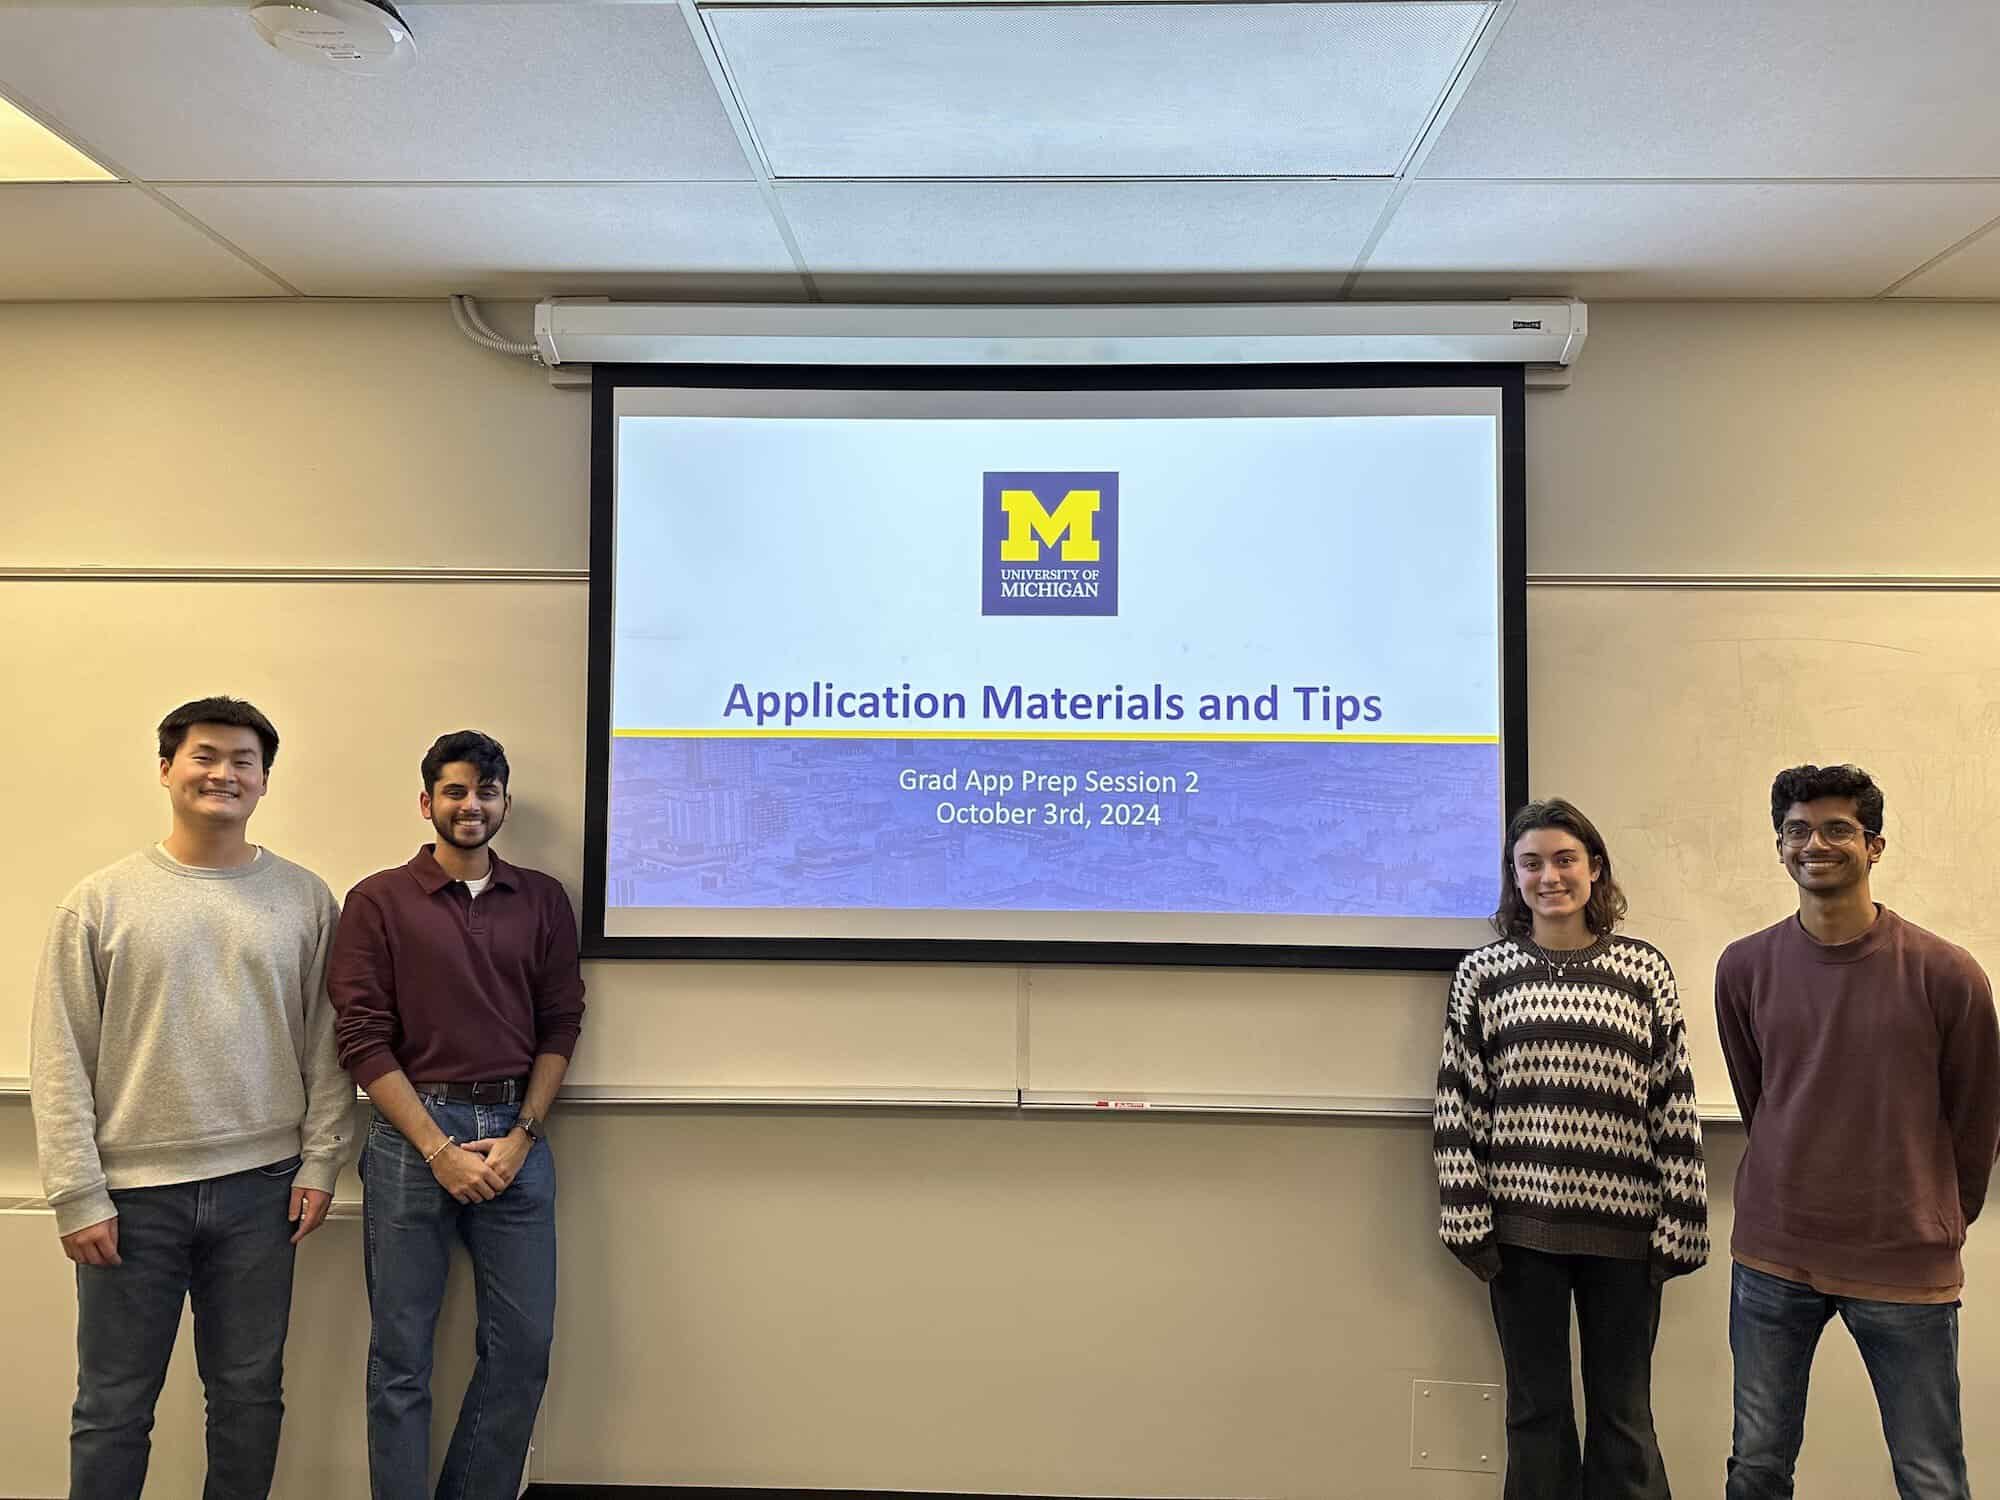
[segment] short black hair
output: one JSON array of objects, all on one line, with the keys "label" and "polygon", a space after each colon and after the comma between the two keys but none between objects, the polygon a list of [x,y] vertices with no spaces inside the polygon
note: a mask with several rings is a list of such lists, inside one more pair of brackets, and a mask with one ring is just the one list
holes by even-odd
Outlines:
[{"label": "short black hair", "polygon": [[267,717],[248,701],[226,696],[212,696],[190,701],[174,709],[161,720],[157,729],[158,752],[160,760],[171,762],[184,742],[191,727],[200,722],[247,728],[255,732],[261,744],[263,769],[268,772],[275,760],[279,745],[279,735]]},{"label": "short black hair", "polygon": [[1593,823],[1573,804],[1559,797],[1526,803],[1511,819],[1504,840],[1500,903],[1489,922],[1502,937],[1528,938],[1533,932],[1533,913],[1519,895],[1512,864],[1515,847],[1524,834],[1541,829],[1559,829],[1574,835],[1600,869],[1583,912],[1587,928],[1596,937],[1610,933],[1627,914],[1627,899],[1615,879],[1607,845]]},{"label": "short black hair", "polygon": [[1774,779],[1771,790],[1771,808],[1774,831],[1781,831],[1791,805],[1828,797],[1844,797],[1854,800],[1861,823],[1870,836],[1880,835],[1883,825],[1885,803],[1883,793],[1866,771],[1855,765],[1820,766],[1806,764],[1782,770]]},{"label": "short black hair", "polygon": [[468,762],[475,766],[481,781],[496,780],[505,788],[509,780],[509,765],[503,746],[492,737],[476,730],[467,729],[443,734],[433,744],[422,760],[421,771],[425,794],[432,792],[444,767],[457,762]]}]

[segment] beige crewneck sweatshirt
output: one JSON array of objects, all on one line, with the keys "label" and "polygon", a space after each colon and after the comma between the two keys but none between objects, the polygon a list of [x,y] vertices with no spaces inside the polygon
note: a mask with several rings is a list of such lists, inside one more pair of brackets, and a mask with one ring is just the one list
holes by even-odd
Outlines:
[{"label": "beige crewneck sweatshirt", "polygon": [[264,849],[251,864],[222,870],[184,866],[154,847],[88,876],[59,904],[49,930],[36,982],[31,1047],[31,1094],[44,1187],[63,1234],[116,1216],[109,1189],[165,1185],[220,1176],[304,1155],[296,1185],[331,1192],[353,1142],[353,1086],[339,1063],[324,975],[339,910],[317,875]]}]

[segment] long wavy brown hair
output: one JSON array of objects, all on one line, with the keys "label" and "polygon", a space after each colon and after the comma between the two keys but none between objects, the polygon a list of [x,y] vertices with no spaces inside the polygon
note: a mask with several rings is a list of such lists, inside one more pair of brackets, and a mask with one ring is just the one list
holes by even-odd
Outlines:
[{"label": "long wavy brown hair", "polygon": [[1526,804],[1514,815],[1507,829],[1502,862],[1500,901],[1490,923],[1498,934],[1522,939],[1533,935],[1533,914],[1520,896],[1512,863],[1516,843],[1527,833],[1543,829],[1561,829],[1576,837],[1599,870],[1583,914],[1589,930],[1598,937],[1611,932],[1627,913],[1627,901],[1613,874],[1611,858],[1601,834],[1581,811],[1563,798],[1553,798]]}]

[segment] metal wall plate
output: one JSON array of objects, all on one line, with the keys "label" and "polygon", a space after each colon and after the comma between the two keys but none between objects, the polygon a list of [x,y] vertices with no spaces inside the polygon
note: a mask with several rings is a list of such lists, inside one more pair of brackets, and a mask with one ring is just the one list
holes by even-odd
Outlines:
[{"label": "metal wall plate", "polygon": [[1500,1474],[1505,1465],[1504,1389],[1498,1385],[1418,1379],[1412,1383],[1411,1468]]}]

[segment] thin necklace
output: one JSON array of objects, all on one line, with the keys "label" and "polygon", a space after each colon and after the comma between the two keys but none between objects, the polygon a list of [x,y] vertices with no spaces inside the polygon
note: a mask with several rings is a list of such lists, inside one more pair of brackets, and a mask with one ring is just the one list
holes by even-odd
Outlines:
[{"label": "thin necklace", "polygon": [[1523,940],[1528,948],[1543,962],[1551,982],[1559,982],[1565,978],[1569,967],[1585,963],[1595,956],[1603,940],[1600,935],[1593,935],[1592,942],[1581,949],[1561,950],[1566,956],[1559,962],[1551,956],[1551,952],[1537,943],[1530,937]]}]

